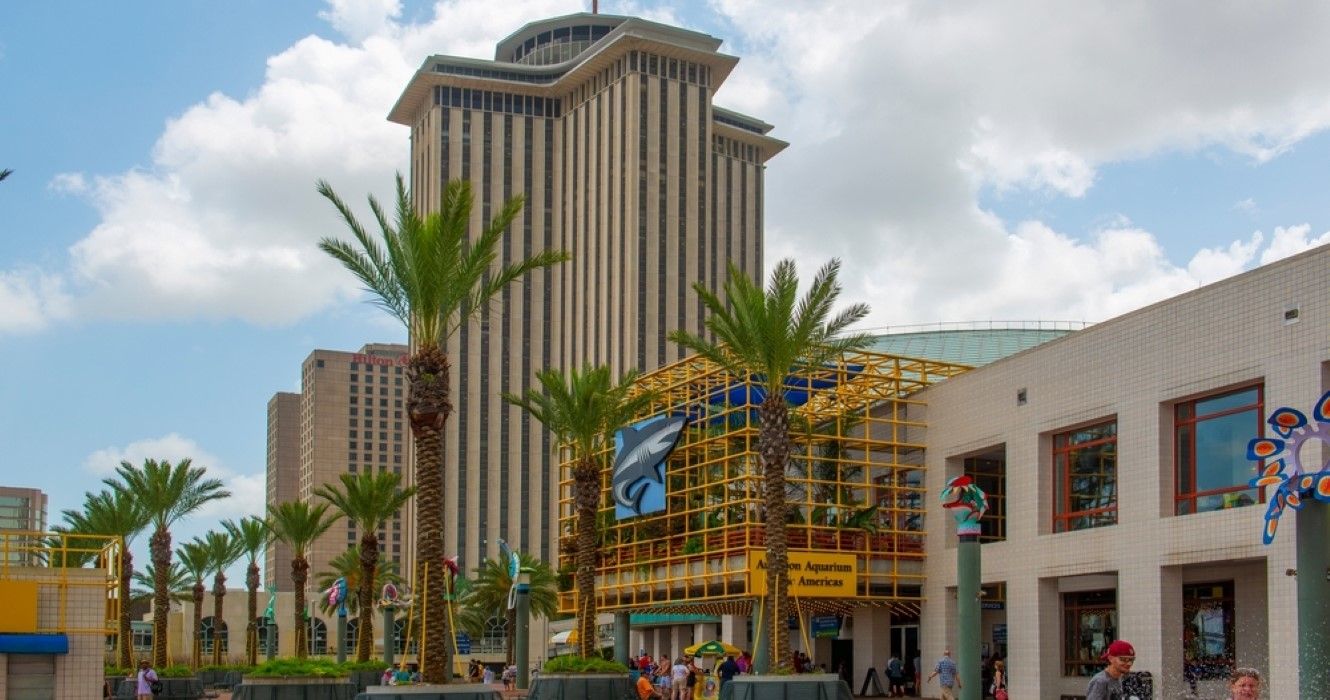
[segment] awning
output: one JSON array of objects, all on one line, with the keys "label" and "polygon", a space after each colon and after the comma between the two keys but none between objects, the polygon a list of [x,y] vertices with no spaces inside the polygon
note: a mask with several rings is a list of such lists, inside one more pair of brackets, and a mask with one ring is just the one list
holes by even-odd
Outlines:
[{"label": "awning", "polygon": [[556,645],[567,645],[576,644],[578,638],[576,630],[566,630],[552,635],[550,639],[550,643]]},{"label": "awning", "polygon": [[68,637],[63,634],[0,634],[0,653],[11,654],[67,654],[69,650]]}]

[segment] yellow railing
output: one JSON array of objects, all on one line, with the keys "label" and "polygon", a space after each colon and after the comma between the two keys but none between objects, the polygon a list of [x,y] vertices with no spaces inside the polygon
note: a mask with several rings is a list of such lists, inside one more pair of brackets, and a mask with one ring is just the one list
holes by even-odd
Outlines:
[{"label": "yellow railing", "polygon": [[0,631],[12,632],[115,635],[121,603],[118,588],[123,541],[119,536],[17,531],[0,531],[0,596],[5,602],[0,608]]}]

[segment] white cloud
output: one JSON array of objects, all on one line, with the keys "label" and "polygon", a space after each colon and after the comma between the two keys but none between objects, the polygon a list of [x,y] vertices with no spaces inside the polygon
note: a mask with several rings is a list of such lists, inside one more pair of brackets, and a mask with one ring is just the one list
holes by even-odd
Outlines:
[{"label": "white cloud", "polygon": [[[1263,236],[1199,251],[1185,264],[1167,260],[1154,232],[1115,223],[1085,241],[1043,222],[1002,222],[978,205],[986,189],[1036,191],[1050,197],[1082,197],[1094,187],[1100,166],[1170,152],[1222,147],[1262,163],[1330,124],[1330,73],[1322,69],[1321,41],[1330,25],[1330,4],[1293,2],[1229,6],[1200,13],[1166,3],[1126,6],[1111,2],[940,5],[852,0],[786,4],[754,0],[712,0],[728,51],[743,58],[716,101],[770,121],[792,146],[767,169],[767,260],[791,255],[814,262],[836,254],[845,260],[846,297],[871,302],[876,324],[999,316],[1100,319],[1313,244],[1309,227],[1291,226]],[[147,168],[97,176],[61,174],[51,189],[86,198],[99,212],[99,223],[70,249],[67,267],[41,272],[0,271],[0,333],[34,332],[71,313],[100,318],[239,318],[253,323],[283,324],[358,295],[358,284],[313,246],[321,235],[346,235],[329,206],[312,192],[320,176],[358,206],[366,192],[387,196],[393,170],[407,170],[408,131],[384,118],[414,70],[432,53],[492,57],[494,43],[532,19],[586,10],[580,0],[440,0],[424,20],[403,19],[400,0],[330,0],[321,15],[344,39],[306,37],[269,59],[263,84],[243,98],[216,93],[167,122]],[[669,3],[632,0],[602,7],[674,23],[687,14]]]},{"label": "white cloud", "polygon": [[207,452],[192,439],[173,432],[161,437],[140,439],[123,446],[111,446],[93,452],[84,459],[84,468],[96,476],[113,476],[123,460],[135,465],[141,465],[146,459],[165,460],[175,463],[186,458],[191,459],[194,466],[206,467],[211,474],[228,473],[218,458]]}]

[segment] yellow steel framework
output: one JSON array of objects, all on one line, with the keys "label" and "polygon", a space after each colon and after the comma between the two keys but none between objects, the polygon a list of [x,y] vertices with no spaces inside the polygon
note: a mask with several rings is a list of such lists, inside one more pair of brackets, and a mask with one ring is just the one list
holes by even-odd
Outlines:
[{"label": "yellow steel framework", "polygon": [[[924,521],[922,403],[910,396],[927,385],[970,369],[964,365],[856,351],[826,366],[805,368],[788,378],[792,443],[786,490],[789,515],[787,537],[792,557],[832,553],[854,557],[853,596],[807,597],[800,604],[802,612],[843,612],[859,605],[886,605],[916,614],[921,597]],[[736,377],[697,355],[642,376],[637,387],[655,392],[659,399],[638,418],[683,414],[690,418],[665,469],[666,510],[618,521],[610,494],[612,451],[602,452],[600,539],[596,591],[598,609],[660,612],[749,613],[756,594],[750,589],[750,552],[763,551],[764,528],[758,451],[760,377]],[[565,451],[560,483],[561,570],[571,570],[575,543],[570,454]],[[575,612],[575,591],[561,594],[560,610]]]},{"label": "yellow steel framework", "polygon": [[[43,634],[99,635],[116,635],[121,603],[117,594],[123,541],[119,536],[15,531],[0,531],[0,588],[24,599],[9,599],[0,609],[0,629]],[[36,613],[25,616],[19,613]]]}]

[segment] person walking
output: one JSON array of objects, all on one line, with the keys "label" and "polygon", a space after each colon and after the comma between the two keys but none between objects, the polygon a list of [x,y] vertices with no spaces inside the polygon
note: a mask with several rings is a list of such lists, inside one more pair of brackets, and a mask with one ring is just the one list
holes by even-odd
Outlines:
[{"label": "person walking", "polygon": [[740,668],[733,655],[729,655],[724,662],[719,665],[717,669],[717,674],[721,689],[729,682],[740,672]]},{"label": "person walking", "polygon": [[1006,686],[1007,678],[1005,670],[1005,662],[999,658],[993,665],[993,676],[992,689],[995,700],[1008,700],[1008,695]]},{"label": "person walking", "polygon": [[930,683],[936,676],[939,680],[941,700],[957,700],[959,691],[962,687],[955,662],[950,658],[950,649],[944,649],[943,656],[936,662],[934,671],[925,679]]},{"label": "person walking", "polygon": [[1086,700],[1122,700],[1126,697],[1123,690],[1122,679],[1130,672],[1135,660],[1134,646],[1123,640],[1116,640],[1110,644],[1104,653],[1103,658],[1107,663],[1106,668],[1092,677],[1087,687]]},{"label": "person walking", "polygon": [[1256,700],[1260,697],[1262,680],[1259,672],[1252,668],[1236,668],[1229,677],[1229,700]]},{"label": "person walking", "polygon": [[889,688],[888,693],[889,697],[904,697],[904,668],[901,660],[897,655],[893,654],[887,663],[887,671]]},{"label": "person walking", "polygon": [[153,696],[153,683],[159,682],[159,678],[147,659],[140,660],[138,671],[136,675],[136,696],[137,700],[152,700]]},{"label": "person walking", "polygon": [[673,700],[690,700],[691,688],[688,682],[691,675],[689,668],[684,658],[678,657],[671,668],[671,689]]}]

